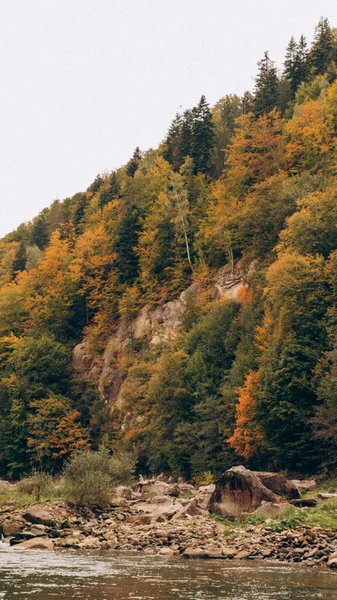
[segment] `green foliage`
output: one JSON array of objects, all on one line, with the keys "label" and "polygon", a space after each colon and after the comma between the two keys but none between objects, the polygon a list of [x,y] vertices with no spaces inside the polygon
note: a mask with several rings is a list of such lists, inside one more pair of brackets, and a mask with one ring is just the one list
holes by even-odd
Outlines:
[{"label": "green foliage", "polygon": [[67,465],[64,472],[65,486],[65,493],[70,502],[81,505],[107,507],[116,486],[121,483],[129,483],[132,478],[134,470],[134,462],[130,456],[126,454],[112,458],[107,449],[102,448],[95,452],[88,450],[76,453]]},{"label": "green foliage", "polygon": [[279,92],[279,83],[277,71],[275,64],[269,57],[268,52],[264,52],[264,58],[260,60],[258,64],[258,73],[255,80],[255,92],[253,110],[256,117],[261,116],[266,113],[271,112],[274,108],[278,106]]}]

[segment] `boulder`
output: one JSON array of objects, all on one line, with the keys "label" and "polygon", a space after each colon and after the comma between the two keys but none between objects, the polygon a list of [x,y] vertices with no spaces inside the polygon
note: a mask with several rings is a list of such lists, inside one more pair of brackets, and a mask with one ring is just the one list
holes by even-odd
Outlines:
[{"label": "boulder", "polygon": [[248,558],[250,556],[250,552],[243,550],[242,550],[234,556],[234,559],[236,559],[240,560]]},{"label": "boulder", "polygon": [[12,517],[14,518],[9,517],[2,521],[0,525],[0,533],[2,530],[2,534],[6,537],[14,535],[19,533],[27,526],[26,521],[17,517]]},{"label": "boulder", "polygon": [[220,478],[217,483],[210,502],[210,510],[224,517],[238,517],[244,512],[250,511],[259,507],[263,501],[274,503],[278,502],[277,498],[272,491],[265,487],[257,476],[251,471],[242,466],[236,466],[226,471]]},{"label": "boulder", "polygon": [[206,486],[201,486],[199,487],[196,495],[193,500],[194,504],[200,508],[208,511],[210,507],[210,504],[212,496],[215,490],[215,484],[211,484]]},{"label": "boulder", "polygon": [[289,504],[285,502],[283,503],[274,503],[262,501],[261,506],[256,509],[253,513],[249,513],[250,515],[259,516],[273,517],[282,514],[289,506]]},{"label": "boulder", "polygon": [[15,488],[15,485],[5,480],[0,479],[0,491],[8,489],[12,489]]},{"label": "boulder", "polygon": [[300,494],[306,493],[313,490],[317,485],[315,480],[311,479],[312,480],[288,480],[296,487]]},{"label": "boulder", "polygon": [[48,550],[52,550],[54,546],[53,541],[49,539],[35,538],[36,539],[32,539],[28,540],[16,545],[15,548],[27,550],[28,549]]},{"label": "boulder", "polygon": [[288,499],[293,499],[300,498],[300,493],[298,489],[293,482],[287,479],[283,476],[276,473],[270,472],[253,472],[260,480],[262,484],[276,494],[284,497]]},{"label": "boulder", "polygon": [[116,496],[124,499],[129,501],[132,500],[132,492],[130,488],[125,486],[118,486],[116,489]]},{"label": "boulder", "polygon": [[184,557],[182,558],[187,558],[202,559],[207,558],[207,552],[204,550],[200,548],[196,547],[192,547],[190,548],[186,548],[182,555]]},{"label": "boulder", "polygon": [[317,505],[318,499],[316,498],[303,498],[299,499],[291,500],[290,503],[291,504],[297,507],[314,507]]},{"label": "boulder", "polygon": [[139,482],[140,491],[143,499],[150,499],[157,496],[166,496],[179,497],[180,493],[179,485],[175,484],[169,484],[163,481],[156,481],[149,481]]},{"label": "boulder", "polygon": [[55,520],[52,514],[42,505],[37,504],[30,507],[28,511],[24,513],[23,518],[27,521],[34,524],[42,524],[48,526],[55,526]]},{"label": "boulder", "polygon": [[200,486],[194,498],[188,503],[184,506],[174,515],[173,520],[175,520],[189,516],[207,516],[210,509],[211,499],[215,489],[215,485],[213,484],[206,486]]}]

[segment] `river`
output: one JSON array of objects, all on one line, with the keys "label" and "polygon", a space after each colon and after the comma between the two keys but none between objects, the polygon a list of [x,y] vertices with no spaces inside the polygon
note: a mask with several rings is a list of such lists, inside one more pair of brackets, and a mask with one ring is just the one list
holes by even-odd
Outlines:
[{"label": "river", "polygon": [[171,559],[149,555],[113,553],[97,554],[80,554],[68,551],[49,552],[39,551],[19,551],[0,543],[0,600],[64,600],[220,600],[337,600],[337,574],[331,572],[315,571],[304,568],[271,565],[267,563]]}]

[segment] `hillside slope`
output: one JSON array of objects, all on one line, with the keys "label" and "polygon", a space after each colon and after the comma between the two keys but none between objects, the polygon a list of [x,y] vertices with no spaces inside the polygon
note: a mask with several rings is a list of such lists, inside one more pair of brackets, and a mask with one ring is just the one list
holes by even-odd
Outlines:
[{"label": "hillside slope", "polygon": [[17,477],[37,467],[56,473],[75,450],[88,446],[135,449],[142,472],[168,471],[190,477],[209,471],[215,474],[240,461],[259,469],[270,467],[297,472],[336,468],[337,429],[336,348],[337,282],[337,184],[336,161],[337,117],[337,40],[335,31],[324,18],[318,26],[310,49],[303,38],[289,42],[283,72],[280,76],[267,52],[260,62],[253,94],[223,97],[211,110],[203,95],[196,107],[176,116],[159,148],[142,153],[138,147],[129,162],[118,170],[98,176],[87,191],[55,203],[0,241],[0,475]]}]

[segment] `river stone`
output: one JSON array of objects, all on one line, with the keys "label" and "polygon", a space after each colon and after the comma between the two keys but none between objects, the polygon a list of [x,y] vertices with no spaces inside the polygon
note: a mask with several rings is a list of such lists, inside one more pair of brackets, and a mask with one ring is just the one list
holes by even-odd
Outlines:
[{"label": "river stone", "polygon": [[175,554],[174,550],[170,548],[166,547],[159,549],[158,554],[161,555],[171,557],[173,557]]},{"label": "river stone", "polygon": [[248,558],[250,556],[250,552],[244,550],[242,551],[241,551],[234,556],[234,559],[238,559],[239,560]]},{"label": "river stone", "polygon": [[24,513],[23,518],[27,521],[34,524],[42,524],[48,526],[55,526],[55,520],[50,512],[42,505],[32,505],[26,513]]},{"label": "river stone", "polygon": [[337,558],[335,558],[328,560],[328,564],[327,562],[328,567],[332,568],[333,569],[337,569]]},{"label": "river stone", "polygon": [[204,550],[200,548],[196,547],[191,547],[193,548],[186,548],[182,555],[184,559],[185,558],[202,559],[207,558],[207,552]]},{"label": "river stone", "polygon": [[3,521],[0,525],[0,531],[2,530],[3,535],[6,537],[19,533],[25,528],[27,524],[26,523],[23,519],[17,518],[8,518]]},{"label": "river stone", "polygon": [[53,542],[49,539],[36,538],[29,540],[28,540],[16,545],[15,548],[28,550],[26,549],[52,550],[54,546]]},{"label": "river stone", "polygon": [[237,550],[234,548],[227,547],[223,547],[222,549],[222,553],[225,558],[231,559],[237,554]]},{"label": "river stone", "polygon": [[216,484],[215,490],[212,495],[210,503],[210,510],[224,517],[238,517],[244,512],[250,511],[259,507],[263,501],[274,503],[278,502],[277,498],[272,491],[265,487],[257,476],[251,471],[242,466],[236,466],[226,471],[220,478]]}]

